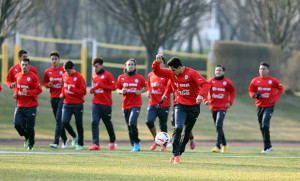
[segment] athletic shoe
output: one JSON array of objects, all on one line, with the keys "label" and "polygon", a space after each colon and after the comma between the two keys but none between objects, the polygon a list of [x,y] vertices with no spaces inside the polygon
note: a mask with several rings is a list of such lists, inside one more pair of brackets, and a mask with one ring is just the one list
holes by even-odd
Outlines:
[{"label": "athletic shoe", "polygon": [[136,152],[140,151],[140,147],[139,143],[134,143],[133,148],[131,151],[132,152]]},{"label": "athletic shoe", "polygon": [[196,146],[194,138],[192,139],[190,139],[190,147],[192,151],[195,147]]},{"label": "athletic shoe", "polygon": [[274,149],[271,147],[265,150],[262,150],[263,155],[264,154],[268,154]]},{"label": "athletic shoe", "polygon": [[150,150],[155,150],[157,146],[157,142],[156,144],[155,140],[150,148]]},{"label": "athletic shoe", "polygon": [[75,150],[83,150],[83,146],[79,145],[77,145]]},{"label": "athletic shoe", "polygon": [[61,148],[63,149],[67,148],[69,140],[67,137],[67,140],[62,144]]},{"label": "athletic shoe", "polygon": [[167,151],[166,147],[164,146],[163,146],[160,151]]},{"label": "athletic shoe", "polygon": [[77,134],[75,138],[73,138],[72,143],[72,147],[75,147],[76,146],[76,142],[78,138],[78,136]]},{"label": "athletic shoe", "polygon": [[111,143],[110,141],[109,146],[109,150],[111,151],[115,150],[115,143]]},{"label": "athletic shoe", "polygon": [[227,143],[226,145],[224,145],[222,146],[221,151],[223,153],[227,151],[228,145]]},{"label": "athletic shoe", "polygon": [[93,144],[92,147],[89,148],[89,150],[101,150],[100,146],[99,146],[95,144]]},{"label": "athletic shoe", "polygon": [[172,143],[170,143],[165,147],[172,147]]},{"label": "athletic shoe", "polygon": [[50,147],[53,148],[58,148],[58,145],[56,144],[50,144]]},{"label": "athletic shoe", "polygon": [[175,156],[174,160],[174,164],[179,163],[180,163],[180,155],[176,156]]},{"label": "athletic shoe", "polygon": [[215,148],[211,149],[212,152],[220,152],[221,150],[217,147],[213,147]]},{"label": "athletic shoe", "polygon": [[25,139],[24,146],[24,148],[28,148],[29,144],[29,139]]},{"label": "athletic shoe", "polygon": [[170,160],[168,161],[171,163],[173,163],[175,158],[175,156],[172,156]]},{"label": "athletic shoe", "polygon": [[33,146],[31,146],[29,145],[27,149],[27,150],[32,151],[33,150]]}]

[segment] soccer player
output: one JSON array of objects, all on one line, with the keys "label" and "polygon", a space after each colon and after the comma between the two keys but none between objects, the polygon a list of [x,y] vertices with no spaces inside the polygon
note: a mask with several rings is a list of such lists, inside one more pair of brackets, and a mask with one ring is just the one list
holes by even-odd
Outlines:
[{"label": "soccer player", "polygon": [[17,100],[17,106],[15,111],[14,120],[14,125],[20,136],[25,136],[25,146],[28,150],[32,150],[35,142],[34,138],[35,134],[34,130],[36,114],[37,110],[38,102],[37,96],[42,92],[42,88],[40,82],[39,77],[31,71],[29,71],[30,67],[30,59],[25,58],[20,62],[22,71],[16,74],[14,80],[15,86],[13,98]]},{"label": "soccer player", "polygon": [[[227,151],[228,145],[226,141],[225,136],[223,129],[223,124],[227,109],[231,107],[233,103],[235,96],[235,89],[231,81],[228,79],[224,77],[225,72],[225,68],[221,65],[217,65],[215,68],[215,77],[211,78],[209,81],[210,85],[211,83],[210,96],[210,100],[208,100],[206,96],[202,102],[206,105],[210,105],[210,108],[216,129],[217,134],[216,147],[215,147],[210,151],[215,152],[221,152],[223,153]],[[222,143],[222,148],[221,146]]]},{"label": "soccer player", "polygon": [[[13,88],[14,88],[16,84],[15,79],[15,75],[20,72],[21,72],[21,62],[23,59],[28,57],[27,51],[23,50],[20,50],[18,53],[19,64],[17,64],[13,66],[10,68],[8,73],[6,83],[7,81],[7,86],[12,89]],[[29,71],[30,71],[36,74],[37,76],[38,74],[37,70],[34,66],[30,65]],[[39,81],[40,79],[38,75]]]},{"label": "soccer player", "polygon": [[143,76],[136,73],[136,60],[132,59],[128,59],[125,63],[124,73],[118,77],[117,86],[117,92],[123,96],[122,108],[126,123],[128,127],[128,131],[131,144],[134,148],[130,152],[136,152],[140,151],[140,143],[139,145],[140,140],[138,137],[138,130],[137,126],[138,118],[142,104],[141,94],[148,90],[147,84]]},{"label": "soccer player", "polygon": [[[85,81],[80,73],[75,70],[73,62],[69,60],[69,61],[65,62],[64,67],[65,72],[62,77],[63,77],[63,83],[64,83],[60,97],[60,98],[64,98],[63,112],[62,113],[63,127],[70,133],[73,138],[72,143],[72,147],[76,146],[76,150],[83,150],[84,141],[83,143],[84,137],[83,120],[83,111],[84,95],[86,95],[86,85]],[[70,124],[71,118],[74,113],[78,136],[74,131]],[[78,139],[78,145],[75,144]]]},{"label": "soccer player", "polygon": [[259,69],[260,76],[257,77],[252,80],[249,87],[249,93],[250,97],[256,99],[255,104],[257,108],[257,115],[260,128],[263,137],[264,147],[261,153],[268,154],[273,150],[271,143],[269,127],[270,129],[270,122],[274,109],[274,107],[281,94],[282,94],[284,89],[280,82],[276,78],[269,76],[269,70],[270,64],[263,62],[261,62]]},{"label": "soccer player", "polygon": [[62,125],[62,114],[63,100],[60,96],[63,84],[62,80],[62,76],[64,72],[64,68],[63,67],[59,65],[60,61],[60,59],[59,52],[55,51],[51,51],[53,52],[50,52],[50,58],[52,66],[52,67],[49,68],[45,70],[43,82],[45,87],[50,89],[50,92],[51,104],[54,116],[56,120],[56,128],[55,133],[54,140],[53,144],[50,144],[50,147],[54,148],[58,148],[59,142],[59,138],[61,137],[63,141],[62,148],[67,148],[67,144],[69,140],[66,135],[65,130]]},{"label": "soccer player", "polygon": [[116,85],[115,80],[112,74],[103,68],[103,58],[95,58],[92,62],[95,72],[92,76],[93,84],[93,88],[90,89],[90,93],[95,95],[92,101],[92,126],[93,146],[88,150],[101,150],[99,143],[99,122],[101,118],[106,128],[109,135],[110,140],[109,147],[110,151],[115,149],[115,141],[116,139],[113,125],[111,120],[112,106],[113,103],[112,100],[111,92],[116,90]]},{"label": "soccer player", "polygon": [[200,113],[200,104],[204,97],[210,89],[210,85],[201,74],[194,70],[185,66],[183,66],[180,59],[176,57],[171,58],[167,63],[169,67],[169,70],[161,69],[160,64],[162,60],[162,54],[158,54],[155,61],[153,62],[152,69],[157,76],[167,78],[171,80],[174,84],[175,94],[175,98],[176,104],[174,105],[175,109],[175,128],[173,132],[173,156],[169,162],[180,163],[180,158],[181,154],[185,151],[185,147],[189,139],[190,133],[195,123],[197,118]]},{"label": "soccer player", "polygon": [[[147,92],[147,96],[150,98],[148,104],[146,124],[155,140],[156,132],[156,128],[154,124],[156,117],[160,118],[159,119],[159,122],[160,130],[164,132],[167,132],[167,121],[169,112],[170,104],[170,96],[164,96],[166,97],[161,104],[159,104],[162,99],[162,97],[166,88],[168,81],[168,79],[156,76],[152,71],[148,75],[148,80],[147,82],[149,90]],[[151,150],[155,150],[157,146],[156,142],[154,141],[150,149]],[[162,62],[160,65],[162,69],[165,65],[165,60],[166,59],[162,58]],[[166,147],[162,145],[161,151],[166,151]]]}]

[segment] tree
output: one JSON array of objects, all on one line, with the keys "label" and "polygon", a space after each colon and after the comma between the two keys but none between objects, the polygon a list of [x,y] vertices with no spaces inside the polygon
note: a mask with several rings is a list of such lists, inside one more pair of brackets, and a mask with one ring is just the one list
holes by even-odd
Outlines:
[{"label": "tree", "polygon": [[169,36],[184,28],[187,24],[186,22],[192,17],[198,15],[199,19],[208,9],[209,5],[206,0],[133,0],[108,0],[98,1],[94,0],[93,3],[100,9],[118,21],[123,26],[129,30],[137,34],[146,48],[147,53],[146,68],[146,75],[150,71],[152,62],[154,59],[159,47],[167,40]]},{"label": "tree", "polygon": [[40,7],[43,5],[43,1],[35,0],[0,0],[0,45],[3,43],[6,38],[14,34],[16,27],[19,25],[20,21],[27,17],[31,17],[36,11]]}]

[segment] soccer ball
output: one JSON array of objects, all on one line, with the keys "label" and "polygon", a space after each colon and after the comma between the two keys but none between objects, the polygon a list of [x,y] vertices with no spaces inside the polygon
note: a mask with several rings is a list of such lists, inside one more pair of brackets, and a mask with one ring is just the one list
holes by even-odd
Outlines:
[{"label": "soccer ball", "polygon": [[170,142],[170,138],[168,134],[165,132],[161,132],[157,134],[155,138],[155,141],[157,145],[161,146],[165,146]]}]

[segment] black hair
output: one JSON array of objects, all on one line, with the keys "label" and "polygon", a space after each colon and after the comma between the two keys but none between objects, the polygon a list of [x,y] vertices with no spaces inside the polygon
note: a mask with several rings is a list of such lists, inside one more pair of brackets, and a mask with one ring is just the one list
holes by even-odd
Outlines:
[{"label": "black hair", "polygon": [[265,62],[261,62],[260,65],[266,66],[269,70],[270,65],[269,64]]},{"label": "black hair", "polygon": [[25,58],[21,61],[28,62],[29,65],[30,63],[30,59],[26,58]]},{"label": "black hair", "polygon": [[219,67],[221,67],[223,71],[225,71],[225,67],[219,64],[219,65],[216,66],[216,68]]},{"label": "black hair", "polygon": [[100,63],[98,64],[103,65],[103,59],[101,58],[94,58],[92,62],[93,67],[96,63]]},{"label": "black hair", "polygon": [[50,57],[53,56],[58,56],[56,57],[60,58],[59,53],[58,51],[51,51],[50,53]]},{"label": "black hair", "polygon": [[68,60],[68,61],[64,63],[64,69],[73,69],[74,67],[74,65],[72,61],[70,60]]},{"label": "black hair", "polygon": [[21,57],[22,57],[23,54],[27,54],[27,51],[23,50],[21,50],[18,52],[18,56]]},{"label": "black hair", "polygon": [[182,67],[183,66],[180,59],[176,57],[171,58],[169,61],[168,59],[167,65],[169,66],[173,66],[174,68],[178,68],[180,65]]},{"label": "black hair", "polygon": [[[128,61],[130,61],[134,62],[135,67],[136,65],[136,60],[132,58],[131,58],[129,59],[125,62],[125,64],[124,71],[122,72],[126,73],[127,72],[126,65]],[[137,69],[133,70],[136,71],[136,70]]]}]

